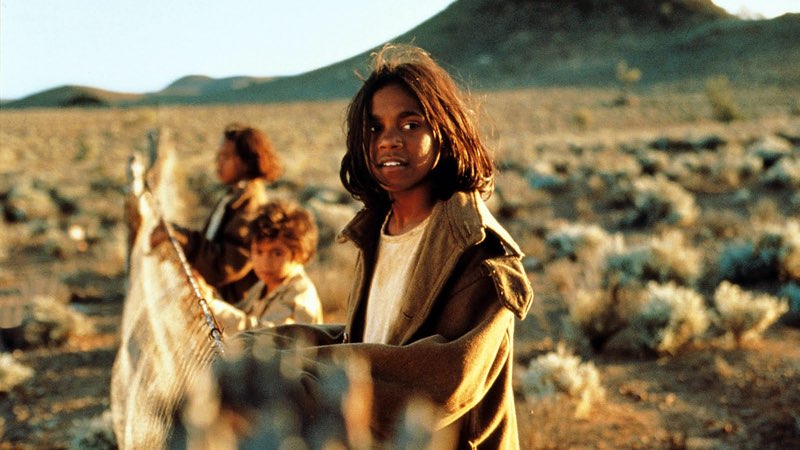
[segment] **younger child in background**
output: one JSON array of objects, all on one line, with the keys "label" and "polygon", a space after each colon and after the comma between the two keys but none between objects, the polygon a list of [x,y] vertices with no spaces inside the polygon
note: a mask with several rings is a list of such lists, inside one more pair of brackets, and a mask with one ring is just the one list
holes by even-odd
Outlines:
[{"label": "younger child in background", "polygon": [[250,261],[259,281],[248,290],[241,301],[233,305],[214,297],[209,304],[220,326],[228,334],[255,328],[297,323],[320,324],[323,319],[321,304],[314,285],[305,272],[304,266],[313,256],[316,250],[318,232],[311,213],[296,204],[282,199],[267,203],[260,211],[258,215],[249,225],[250,247]]}]

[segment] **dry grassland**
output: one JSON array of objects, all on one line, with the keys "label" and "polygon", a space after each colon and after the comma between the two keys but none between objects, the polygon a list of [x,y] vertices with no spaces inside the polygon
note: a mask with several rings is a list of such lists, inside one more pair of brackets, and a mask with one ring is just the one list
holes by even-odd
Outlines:
[{"label": "dry grassland", "polygon": [[[74,338],[57,347],[14,352],[19,361],[34,368],[35,376],[9,393],[0,391],[0,448],[63,448],[68,444],[73,422],[98,415],[108,408],[108,379],[116,344],[115,335],[124,291],[126,238],[122,214],[126,161],[133,150],[146,150],[148,130],[159,128],[173,132],[188,209],[179,222],[199,227],[217,193],[212,159],[224,125],[234,121],[252,124],[268,133],[285,164],[285,176],[276,190],[314,203],[324,237],[310,273],[317,283],[330,320],[340,320],[354,254],[349,247],[334,244],[332,237],[359,206],[342,200],[337,168],[344,149],[344,100],[314,103],[114,109],[0,110],[0,193],[6,203],[4,215],[12,214],[7,199],[16,198],[27,216],[18,222],[0,220],[0,301],[48,294],[72,303],[95,323],[96,334]],[[745,119],[724,123],[714,120],[706,94],[674,86],[642,91],[631,106],[614,106],[617,90],[539,89],[477,94],[484,131],[501,169],[490,206],[524,248],[537,300],[528,318],[517,326],[517,357],[521,372],[532,359],[554,349],[558,340],[568,340],[564,324],[569,318],[566,296],[587,280],[576,274],[575,262],[557,259],[546,238],[549,232],[569,224],[596,225],[634,245],[677,229],[702,256],[703,273],[693,286],[710,301],[719,271],[717,261],[726,241],[752,236],[763,222],[784,223],[800,215],[799,178],[776,186],[741,168],[754,144],[767,137],[787,140],[794,158],[799,158],[800,118],[796,112],[800,92],[761,87],[733,91]],[[760,340],[738,349],[714,340],[662,358],[615,356],[570,342],[581,356],[597,365],[606,394],[587,417],[576,418],[570,399],[558,397],[528,403],[520,393],[518,411],[524,448],[781,448],[800,444],[800,361],[798,329],[778,322]],[[682,186],[693,198],[700,213],[690,222],[655,221],[639,227],[624,223],[632,208],[619,206],[619,188],[611,180],[632,181],[642,176],[644,160]],[[715,149],[653,148],[656,140],[697,144],[711,136],[723,141]],[[792,277],[755,283],[752,289],[773,294]],[[78,227],[86,237],[68,235]]]}]

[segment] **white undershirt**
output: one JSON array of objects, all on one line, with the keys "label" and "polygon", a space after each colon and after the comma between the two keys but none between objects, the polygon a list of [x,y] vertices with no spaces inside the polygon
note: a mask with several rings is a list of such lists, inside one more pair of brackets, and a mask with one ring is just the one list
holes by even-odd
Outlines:
[{"label": "white undershirt", "polygon": [[232,193],[228,193],[219,201],[209,221],[209,224],[206,230],[205,237],[208,240],[213,240],[213,239],[217,232],[228,203],[232,199],[233,195]]},{"label": "white undershirt", "polygon": [[217,233],[227,206],[237,193],[245,189],[247,185],[247,180],[241,180],[236,185],[235,189],[229,189],[228,191],[221,199],[218,203],[209,220],[209,223],[205,233],[205,238],[210,241],[213,240]]},{"label": "white undershirt", "polygon": [[367,303],[364,342],[369,343],[387,343],[390,331],[401,312],[401,306],[417,257],[418,249],[422,236],[429,221],[430,215],[425,220],[410,230],[400,235],[390,236],[385,231],[388,221],[388,216],[382,228],[376,260],[375,269],[373,274]]}]

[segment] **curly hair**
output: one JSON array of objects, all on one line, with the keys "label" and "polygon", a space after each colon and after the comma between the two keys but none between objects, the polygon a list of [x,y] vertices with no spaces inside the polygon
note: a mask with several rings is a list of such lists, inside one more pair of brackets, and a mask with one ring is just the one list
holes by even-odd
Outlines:
[{"label": "curly hair", "polygon": [[388,195],[372,176],[369,167],[370,123],[372,97],[377,91],[388,85],[395,84],[403,88],[418,101],[438,143],[440,151],[439,162],[431,174],[434,192],[438,199],[446,200],[456,191],[467,192],[477,190],[486,197],[490,196],[494,186],[494,165],[477,129],[474,113],[464,100],[465,96],[447,72],[433,60],[427,52],[415,46],[387,44],[378,52],[373,54],[373,70],[347,107],[347,150],[341,162],[340,179],[345,189],[355,198],[370,208],[386,209],[390,203]]},{"label": "curly hair", "polygon": [[318,230],[315,222],[310,212],[293,202],[285,200],[274,200],[260,208],[255,218],[249,224],[249,238],[251,243],[263,240],[279,240],[292,250],[295,260],[303,264],[309,262],[316,252],[318,237]]},{"label": "curly hair", "polygon": [[264,178],[269,182],[277,180],[282,172],[282,166],[271,142],[263,132],[254,128],[236,123],[232,123],[224,128],[224,139],[233,143],[236,153],[248,169],[248,173],[244,176],[248,179]]}]

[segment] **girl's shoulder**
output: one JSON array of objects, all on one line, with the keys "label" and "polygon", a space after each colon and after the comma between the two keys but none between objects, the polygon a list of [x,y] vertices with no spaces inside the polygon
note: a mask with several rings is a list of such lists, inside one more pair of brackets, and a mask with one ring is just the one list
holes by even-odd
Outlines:
[{"label": "girl's shoulder", "polygon": [[439,221],[444,221],[454,235],[458,237],[464,245],[468,246],[484,241],[488,233],[494,235],[503,247],[507,255],[512,256],[522,257],[523,253],[513,238],[492,214],[477,191],[471,192],[457,192],[449,199],[442,203]]}]

